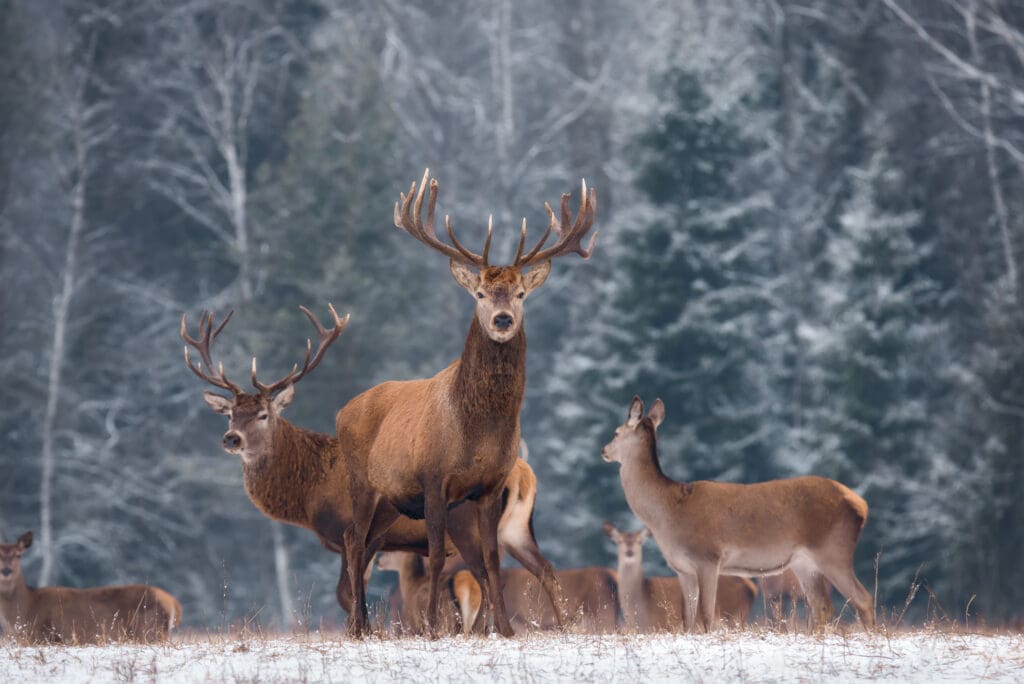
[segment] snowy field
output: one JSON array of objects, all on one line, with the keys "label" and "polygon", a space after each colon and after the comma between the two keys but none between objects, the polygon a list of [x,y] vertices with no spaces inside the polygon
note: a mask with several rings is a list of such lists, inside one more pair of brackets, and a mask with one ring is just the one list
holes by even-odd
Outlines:
[{"label": "snowy field", "polygon": [[0,646],[0,682],[236,682],[465,681],[744,681],[761,682],[788,681],[1013,682],[1024,682],[1024,634],[987,635],[921,631],[890,635],[854,633],[818,636],[749,631],[696,636],[607,636],[544,634],[511,640],[496,638],[449,638],[431,642],[420,639],[369,639],[359,643],[335,636],[268,637],[184,637],[162,646],[52,647],[18,647],[6,642]]}]

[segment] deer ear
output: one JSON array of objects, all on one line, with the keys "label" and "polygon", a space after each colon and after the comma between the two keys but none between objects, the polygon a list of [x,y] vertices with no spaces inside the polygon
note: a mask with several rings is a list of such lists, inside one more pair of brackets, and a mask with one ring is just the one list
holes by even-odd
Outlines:
[{"label": "deer ear", "polygon": [[634,395],[629,409],[627,423],[628,427],[636,427],[642,418],[644,409],[642,401],[638,395]]},{"label": "deer ear", "polygon": [[279,414],[293,401],[295,393],[294,384],[290,383],[277,394],[271,401],[271,407],[274,412]]},{"label": "deer ear", "polygon": [[664,404],[660,398],[657,398],[653,403],[648,413],[648,417],[651,419],[654,426],[656,428],[663,422],[665,415],[665,409]]},{"label": "deer ear", "polygon": [[216,413],[229,416],[233,407],[234,401],[210,391],[204,391],[204,399],[208,406]]},{"label": "deer ear", "polygon": [[473,268],[450,258],[450,270],[453,277],[459,285],[473,294],[479,285],[479,275]]},{"label": "deer ear", "polygon": [[641,529],[639,533],[640,537],[639,538],[641,543],[647,540],[651,536],[651,532],[649,528],[645,526],[645,527]]},{"label": "deer ear", "polygon": [[32,531],[28,531],[21,536],[17,541],[17,543],[23,550],[28,548],[32,545],[33,539],[33,535]]},{"label": "deer ear", "polygon": [[602,527],[605,534],[614,541],[618,541],[619,534],[618,531],[612,523],[605,521]]},{"label": "deer ear", "polygon": [[540,286],[546,281],[551,269],[551,260],[541,263],[530,270],[523,275],[523,284],[524,288],[528,293]]}]

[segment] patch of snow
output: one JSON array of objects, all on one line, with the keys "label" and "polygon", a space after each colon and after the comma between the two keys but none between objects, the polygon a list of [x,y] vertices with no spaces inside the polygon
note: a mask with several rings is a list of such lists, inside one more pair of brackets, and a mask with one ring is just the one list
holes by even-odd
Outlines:
[{"label": "patch of snow", "polygon": [[1024,635],[986,635],[923,631],[896,635],[854,633],[819,636],[747,631],[697,635],[589,635],[540,633],[519,639],[460,637],[432,641],[415,638],[370,638],[360,642],[318,634],[288,637],[194,637],[154,646],[115,645],[102,647],[0,647],[0,677],[5,681],[67,683],[140,679],[160,682],[311,681],[422,681],[445,680],[506,681],[749,681],[896,680],[905,682],[972,681],[1012,682],[1024,679]]}]

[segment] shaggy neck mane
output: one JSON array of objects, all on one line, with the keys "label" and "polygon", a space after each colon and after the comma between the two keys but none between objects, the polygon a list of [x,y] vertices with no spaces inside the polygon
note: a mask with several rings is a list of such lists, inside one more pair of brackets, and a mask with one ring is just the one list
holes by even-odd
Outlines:
[{"label": "shaggy neck mane", "polygon": [[498,343],[489,338],[474,314],[452,389],[452,399],[464,421],[484,416],[492,420],[504,417],[517,421],[525,390],[526,340],[522,325],[514,337],[506,343]]},{"label": "shaggy neck mane", "polygon": [[337,439],[328,435],[300,428],[282,418],[278,417],[270,456],[253,463],[244,463],[243,468],[246,491],[259,509],[272,518],[293,523],[306,523],[308,516],[304,506],[307,490],[321,483],[338,457]]}]

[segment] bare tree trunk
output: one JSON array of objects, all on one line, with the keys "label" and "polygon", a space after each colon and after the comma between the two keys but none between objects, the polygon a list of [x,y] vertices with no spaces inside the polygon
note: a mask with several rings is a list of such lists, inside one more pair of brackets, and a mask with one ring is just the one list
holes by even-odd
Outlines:
[{"label": "bare tree trunk", "polygon": [[[999,227],[1013,300],[1017,300],[1018,288],[1019,284],[1008,212],[1002,185],[999,175],[996,153],[996,141],[992,124],[992,104],[991,89],[987,81],[981,80],[979,86],[983,139],[986,157],[986,164],[997,222]],[[975,0],[966,11],[964,15],[973,64],[981,66],[981,54],[977,37],[977,1]]]},{"label": "bare tree trunk", "polygon": [[283,533],[282,524],[276,521],[270,521],[274,550],[274,558],[276,579],[280,602],[281,617],[282,627],[289,632],[294,627],[295,619],[294,606],[288,582],[289,568],[289,559]]},{"label": "bare tree trunk", "polygon": [[53,484],[56,461],[54,450],[54,435],[56,428],[59,400],[63,391],[62,373],[66,352],[67,327],[70,311],[70,305],[75,289],[79,241],[84,224],[86,178],[86,150],[81,139],[81,131],[76,120],[75,137],[75,164],[76,178],[71,201],[72,214],[65,250],[62,272],[61,287],[54,298],[53,307],[53,334],[48,372],[46,405],[42,425],[41,481],[40,486],[40,545],[42,560],[42,567],[38,581],[42,586],[50,583],[56,557],[53,530]]}]

